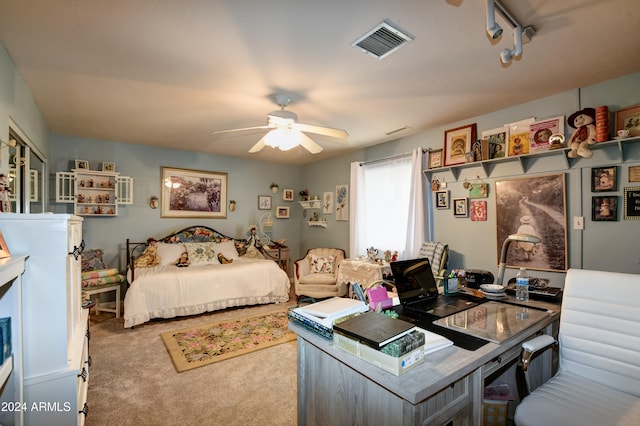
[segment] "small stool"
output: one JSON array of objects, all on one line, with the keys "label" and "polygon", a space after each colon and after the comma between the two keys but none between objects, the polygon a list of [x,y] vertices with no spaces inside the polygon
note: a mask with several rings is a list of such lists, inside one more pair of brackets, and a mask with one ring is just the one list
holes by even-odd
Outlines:
[{"label": "small stool", "polygon": [[120,316],[120,295],[121,291],[120,282],[115,284],[109,284],[102,286],[91,287],[87,287],[83,288],[83,292],[88,296],[99,294],[111,291],[115,291],[115,308],[110,308],[102,307],[103,303],[96,303],[95,308],[94,307],[96,313],[101,311],[115,313],[117,318],[121,317]]}]

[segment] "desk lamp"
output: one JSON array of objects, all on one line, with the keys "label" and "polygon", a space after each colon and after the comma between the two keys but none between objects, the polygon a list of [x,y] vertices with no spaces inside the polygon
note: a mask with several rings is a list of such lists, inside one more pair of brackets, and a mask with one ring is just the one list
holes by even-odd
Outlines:
[{"label": "desk lamp", "polygon": [[514,241],[530,243],[540,243],[541,239],[536,236],[528,234],[510,234],[504,242],[501,251],[499,266],[498,277],[495,284],[502,285],[505,271],[505,267],[507,252],[509,245]]}]

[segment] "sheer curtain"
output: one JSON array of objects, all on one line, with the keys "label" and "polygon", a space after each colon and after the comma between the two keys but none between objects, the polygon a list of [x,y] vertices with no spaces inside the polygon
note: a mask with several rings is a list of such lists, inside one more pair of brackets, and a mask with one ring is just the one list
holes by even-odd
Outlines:
[{"label": "sheer curtain", "polygon": [[364,164],[356,162],[351,164],[350,247],[349,257],[356,257],[366,254],[367,247],[373,247],[379,250],[381,255],[384,250],[397,251],[400,259],[411,258],[416,256],[422,243],[425,239],[425,215],[423,199],[422,176],[423,153],[421,148],[417,148],[409,155]]}]

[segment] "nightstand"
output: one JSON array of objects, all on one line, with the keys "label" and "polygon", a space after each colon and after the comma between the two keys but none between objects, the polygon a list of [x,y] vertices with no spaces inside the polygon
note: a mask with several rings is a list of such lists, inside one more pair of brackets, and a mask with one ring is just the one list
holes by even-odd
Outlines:
[{"label": "nightstand", "polygon": [[283,269],[289,276],[289,250],[287,246],[280,245],[279,247],[264,246],[262,247],[267,259],[273,260],[277,262],[281,269]]}]

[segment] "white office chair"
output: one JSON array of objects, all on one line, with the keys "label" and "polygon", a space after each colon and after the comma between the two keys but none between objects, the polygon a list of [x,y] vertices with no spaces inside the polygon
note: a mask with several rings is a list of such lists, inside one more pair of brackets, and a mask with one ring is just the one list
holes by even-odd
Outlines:
[{"label": "white office chair", "polygon": [[[640,275],[571,269],[567,273],[564,289],[559,334],[559,369],[557,374],[522,400],[516,409],[515,420],[517,426],[562,425],[637,425],[640,420]],[[554,342],[549,336],[541,336],[524,343],[523,369],[527,369],[528,360],[532,354],[547,347]]]}]

